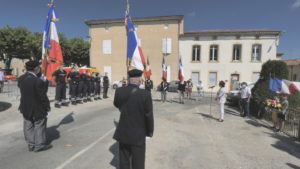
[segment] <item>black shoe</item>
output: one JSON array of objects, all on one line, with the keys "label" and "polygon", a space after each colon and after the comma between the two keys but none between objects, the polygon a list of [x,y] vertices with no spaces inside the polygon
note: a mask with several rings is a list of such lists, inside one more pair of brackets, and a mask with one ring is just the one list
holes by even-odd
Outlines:
[{"label": "black shoe", "polygon": [[82,101],[85,103],[88,101],[85,99]]},{"label": "black shoe", "polygon": [[92,101],[89,97],[87,100],[87,101],[91,102]]},{"label": "black shoe", "polygon": [[94,98],[94,100],[98,100],[98,98]]},{"label": "black shoe", "polygon": [[34,147],[28,147],[28,151],[30,152],[34,151]]},{"label": "black shoe", "polygon": [[68,106],[70,104],[68,103],[62,103],[62,106]]},{"label": "black shoe", "polygon": [[76,105],[77,104],[76,101],[72,101],[72,105]]},{"label": "black shoe", "polygon": [[46,145],[42,147],[43,148],[35,149],[34,152],[38,152],[47,150],[52,148],[52,145]]},{"label": "black shoe", "polygon": [[55,104],[56,109],[57,108],[61,108],[62,107],[58,104]]},{"label": "black shoe", "polygon": [[98,100],[102,100],[102,98],[100,97],[98,97]]}]

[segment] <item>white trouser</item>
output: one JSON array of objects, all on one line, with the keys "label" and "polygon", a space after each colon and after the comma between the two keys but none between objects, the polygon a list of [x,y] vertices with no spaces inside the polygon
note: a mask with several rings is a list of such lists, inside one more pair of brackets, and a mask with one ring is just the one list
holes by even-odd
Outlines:
[{"label": "white trouser", "polygon": [[224,120],[224,104],[226,103],[219,103],[220,119],[223,120]]}]

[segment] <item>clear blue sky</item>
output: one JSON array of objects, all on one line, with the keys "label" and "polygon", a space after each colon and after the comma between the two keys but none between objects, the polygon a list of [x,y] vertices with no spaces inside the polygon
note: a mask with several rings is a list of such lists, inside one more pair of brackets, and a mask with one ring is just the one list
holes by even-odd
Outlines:
[{"label": "clear blue sky", "polygon": [[[180,14],[185,15],[185,30],[231,29],[273,29],[285,31],[280,40],[279,52],[285,53],[284,59],[295,58],[300,58],[300,0],[130,0],[131,6],[131,14],[133,17],[156,16]],[[66,36],[71,37],[79,36],[85,38],[88,34],[88,29],[83,20],[90,19],[119,18],[124,16],[125,0],[55,0],[58,15],[61,20],[57,24],[58,31],[63,32]],[[35,32],[42,32],[46,17],[49,0],[0,0],[0,27],[5,25],[20,26],[24,26]]]}]

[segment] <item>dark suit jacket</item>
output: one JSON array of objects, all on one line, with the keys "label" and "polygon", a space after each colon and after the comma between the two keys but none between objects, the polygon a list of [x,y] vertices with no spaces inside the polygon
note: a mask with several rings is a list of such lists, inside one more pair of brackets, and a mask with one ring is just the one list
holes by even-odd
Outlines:
[{"label": "dark suit jacket", "polygon": [[114,100],[114,105],[121,111],[119,123],[116,130],[114,135],[114,139],[124,144],[135,145],[141,145],[145,144],[145,137],[147,136],[152,137],[154,129],[153,107],[151,93],[143,89],[140,89],[136,86],[130,84],[126,87],[123,87],[116,89]]},{"label": "dark suit jacket", "polygon": [[35,121],[46,117],[47,116],[47,112],[50,111],[50,104],[49,100],[47,96],[47,82],[45,82],[40,79],[32,74],[28,72],[18,78],[18,86],[20,89],[21,96],[19,109],[25,119]]},{"label": "dark suit jacket", "polygon": [[103,79],[103,87],[108,88],[109,88],[109,78],[106,76],[104,76]]}]

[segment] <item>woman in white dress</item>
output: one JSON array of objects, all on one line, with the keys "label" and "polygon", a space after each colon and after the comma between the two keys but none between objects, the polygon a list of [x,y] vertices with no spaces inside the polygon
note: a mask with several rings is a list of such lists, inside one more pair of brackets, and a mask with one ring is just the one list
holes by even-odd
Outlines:
[{"label": "woman in white dress", "polygon": [[221,122],[225,121],[224,120],[224,107],[226,100],[227,94],[226,96],[225,89],[225,83],[224,81],[220,81],[219,84],[220,89],[219,89],[217,93],[216,100],[217,101],[219,105],[220,117],[218,121]]}]

